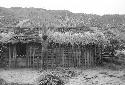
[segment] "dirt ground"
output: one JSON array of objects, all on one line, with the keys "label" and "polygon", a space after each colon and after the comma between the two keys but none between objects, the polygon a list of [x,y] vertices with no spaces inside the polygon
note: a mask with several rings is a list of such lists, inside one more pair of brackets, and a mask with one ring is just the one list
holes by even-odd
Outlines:
[{"label": "dirt ground", "polygon": [[76,77],[69,80],[69,82],[65,85],[125,85],[125,71],[121,70],[123,71],[115,71],[107,69],[90,69],[82,71],[82,73]]},{"label": "dirt ground", "polygon": [[[125,85],[125,69],[119,70],[114,70],[102,68],[92,68],[90,69],[73,69],[74,71],[78,73],[78,75],[69,79],[68,81],[69,82],[64,85]],[[4,79],[5,81],[10,83],[12,82],[22,84],[34,84],[34,83],[39,76],[45,72],[39,72],[38,70],[28,69],[12,69],[8,70],[0,69],[0,78]]]},{"label": "dirt ground", "polygon": [[40,74],[37,70],[27,69],[17,69],[3,70],[3,68],[0,72],[0,78],[4,79],[6,82],[11,83],[12,82],[22,84],[33,84],[33,83],[35,80]]}]

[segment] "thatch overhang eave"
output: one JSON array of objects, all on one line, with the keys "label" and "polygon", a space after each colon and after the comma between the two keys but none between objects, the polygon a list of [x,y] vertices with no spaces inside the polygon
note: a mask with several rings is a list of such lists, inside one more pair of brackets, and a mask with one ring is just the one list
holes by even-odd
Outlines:
[{"label": "thatch overhang eave", "polygon": [[51,32],[48,34],[48,38],[54,42],[62,44],[63,43],[71,43],[72,45],[75,44],[80,44],[81,43],[85,45],[86,44],[92,43],[99,44],[106,44],[110,42],[104,37],[105,36],[99,33],[95,33],[85,32],[84,34],[82,33],[77,33],[67,32],[63,33],[59,32]]},{"label": "thatch overhang eave", "polygon": [[1,37],[0,42],[3,43],[14,43],[12,44],[20,42],[25,43],[34,42],[41,43],[42,41],[42,39],[38,36],[30,35],[26,35],[19,33],[21,34],[7,33],[4,33],[0,34]]}]

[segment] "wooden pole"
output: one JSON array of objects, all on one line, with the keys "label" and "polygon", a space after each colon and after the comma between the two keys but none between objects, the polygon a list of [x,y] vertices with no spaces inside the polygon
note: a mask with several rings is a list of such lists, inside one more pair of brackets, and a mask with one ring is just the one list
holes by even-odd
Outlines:
[{"label": "wooden pole", "polygon": [[31,55],[32,47],[31,45],[29,52],[29,68],[31,65]]},{"label": "wooden pole", "polygon": [[100,56],[101,52],[100,49],[100,45],[97,45],[98,53],[98,65],[100,64],[101,54]]},{"label": "wooden pole", "polygon": [[28,60],[28,69],[30,66],[30,48],[31,47],[27,46],[28,52],[28,56],[27,54]]},{"label": "wooden pole", "polygon": [[91,44],[89,50],[90,48],[90,56],[91,66],[93,66],[93,49]]},{"label": "wooden pole", "polygon": [[83,46],[82,49],[82,53],[83,53],[82,57],[83,61],[82,60],[83,66],[85,66],[85,55],[86,57],[85,53],[86,55],[85,46]]},{"label": "wooden pole", "polygon": [[41,47],[41,57],[40,64],[40,68],[43,67],[43,51]]},{"label": "wooden pole", "polygon": [[85,44],[83,48],[84,56],[83,54],[84,62],[83,63],[85,67],[86,59],[86,49]]},{"label": "wooden pole", "polygon": [[100,64],[102,64],[102,46],[100,46]]},{"label": "wooden pole", "polygon": [[101,58],[101,54],[100,45],[98,45],[98,65],[99,65],[101,61],[100,62]]},{"label": "wooden pole", "polygon": [[88,48],[87,50],[88,47],[86,45],[86,67],[88,67]]},{"label": "wooden pole", "polygon": [[9,70],[11,67],[11,44],[9,42]]},{"label": "wooden pole", "polygon": [[62,49],[62,65],[65,66],[65,49]]},{"label": "wooden pole", "polygon": [[86,61],[87,51],[86,53],[87,49],[86,51],[86,46],[84,46],[84,64],[86,68]]},{"label": "wooden pole", "polygon": [[30,47],[30,51],[29,62],[29,67],[32,67],[32,44]]},{"label": "wooden pole", "polygon": [[79,68],[81,65],[81,54],[80,45],[79,47],[78,54],[79,58],[78,56],[79,60]]},{"label": "wooden pole", "polygon": [[27,58],[28,56],[28,69],[29,67],[29,61],[30,53],[30,49],[28,45],[27,47],[28,51],[27,55],[28,53]]},{"label": "wooden pole", "polygon": [[33,48],[33,56],[32,54],[33,58],[33,69],[34,67],[34,60],[35,48]]},{"label": "wooden pole", "polygon": [[26,67],[28,67],[28,54],[27,43],[26,44]]},{"label": "wooden pole", "polygon": [[73,57],[74,63],[74,67],[76,67],[76,55],[75,46],[73,49]]},{"label": "wooden pole", "polygon": [[35,54],[36,48],[34,46],[33,53],[33,69],[35,66],[34,67],[35,60]]},{"label": "wooden pole", "polygon": [[87,64],[87,68],[89,65],[89,50],[87,45],[87,62],[86,60]]},{"label": "wooden pole", "polygon": [[[61,55],[61,47],[59,43],[59,61],[60,61]],[[59,67],[60,65],[60,64],[59,62]]]},{"label": "wooden pole", "polygon": [[89,45],[89,64],[91,67],[92,63],[92,59],[91,52],[92,48],[91,50],[91,45]]},{"label": "wooden pole", "polygon": [[97,56],[96,55],[96,49],[97,51],[96,46],[95,44],[94,46],[94,63],[96,66],[96,60]]},{"label": "wooden pole", "polygon": [[82,47],[81,45],[80,49],[81,55],[80,53],[81,59],[81,63],[80,61],[82,67],[83,58]]},{"label": "wooden pole", "polygon": [[89,66],[91,66],[92,62],[91,57],[92,59],[91,53],[91,49],[92,51],[90,44],[89,46]]},{"label": "wooden pole", "polygon": [[72,53],[73,63],[73,67],[75,67],[75,57],[74,46],[72,46]]},{"label": "wooden pole", "polygon": [[94,66],[94,55],[93,50],[94,52],[93,48],[94,50],[93,45],[91,45],[91,54],[92,66]]},{"label": "wooden pole", "polygon": [[15,44],[13,49],[13,53],[14,61],[14,68],[16,68],[16,58],[17,54],[16,49],[16,44]]},{"label": "wooden pole", "polygon": [[15,68],[15,45],[13,43],[13,47],[12,56],[13,60],[12,58],[13,65],[12,63],[13,66],[11,67]]}]

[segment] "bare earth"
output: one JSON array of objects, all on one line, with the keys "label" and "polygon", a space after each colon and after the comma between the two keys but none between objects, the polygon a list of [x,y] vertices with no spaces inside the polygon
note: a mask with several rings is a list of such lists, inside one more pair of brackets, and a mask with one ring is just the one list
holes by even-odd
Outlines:
[{"label": "bare earth", "polygon": [[33,83],[38,76],[39,78],[40,72],[39,74],[37,70],[23,69],[17,69],[15,70],[2,70],[0,73],[0,77],[6,81],[6,82],[11,83],[12,82],[22,84],[33,84]]},{"label": "bare earth", "polygon": [[[77,76],[69,79],[69,82],[65,85],[125,85],[125,70],[118,70],[120,71],[116,70],[118,71],[108,69],[97,68],[93,69],[83,70],[79,70],[77,69],[76,71],[81,73]],[[34,84],[34,83],[36,80],[42,73],[38,72],[37,70],[25,69],[19,69],[13,70],[15,69],[9,70],[2,70],[1,68],[0,73],[0,78],[4,79],[5,81],[10,83],[12,82],[22,84]]]}]

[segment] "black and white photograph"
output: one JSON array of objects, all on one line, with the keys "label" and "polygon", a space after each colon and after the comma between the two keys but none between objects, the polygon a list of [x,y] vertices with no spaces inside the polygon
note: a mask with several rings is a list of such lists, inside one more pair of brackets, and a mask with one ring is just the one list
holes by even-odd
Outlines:
[{"label": "black and white photograph", "polygon": [[125,85],[125,0],[0,0],[0,85]]}]

